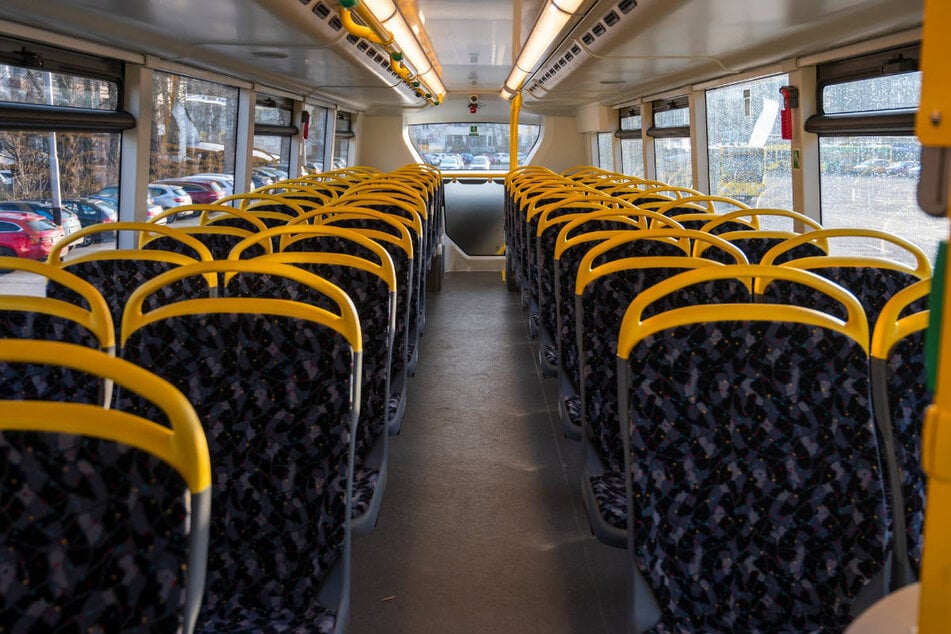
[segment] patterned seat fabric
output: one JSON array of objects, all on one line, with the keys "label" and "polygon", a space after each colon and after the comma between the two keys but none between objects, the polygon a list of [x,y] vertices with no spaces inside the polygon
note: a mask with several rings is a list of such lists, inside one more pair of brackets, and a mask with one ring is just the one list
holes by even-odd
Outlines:
[{"label": "patterned seat fabric", "polygon": [[920,568],[923,544],[923,530],[926,495],[926,478],[921,466],[921,429],[925,409],[932,401],[932,395],[927,386],[927,372],[925,362],[925,331],[918,331],[904,338],[894,346],[887,360],[888,374],[888,394],[896,458],[902,474],[901,484],[905,507],[908,553],[913,572],[917,575]]},{"label": "patterned seat fabric", "polygon": [[[233,247],[241,241],[244,237],[235,235],[212,233],[189,232],[188,235],[198,240],[208,248],[214,259],[226,259]],[[148,242],[143,248],[148,249],[169,251],[179,253],[199,260],[200,255],[186,244],[170,236],[161,236]],[[241,255],[242,259],[252,258],[265,253],[264,249],[261,245],[257,244],[244,250]]]},{"label": "patterned seat fabric", "polygon": [[188,488],[179,474],[170,466],[146,452],[110,441],[73,435],[9,430],[0,433],[0,497],[3,501],[3,529],[0,533],[0,621],[12,632],[43,631],[172,633],[180,631],[185,598],[188,552]]},{"label": "patterned seat fabric", "polygon": [[360,517],[366,513],[377,488],[380,472],[376,469],[360,466],[354,466],[353,488],[351,502],[351,517]]},{"label": "patterned seat fabric", "polygon": [[[104,297],[110,309],[117,332],[117,340],[123,310],[128,299],[136,288],[146,281],[177,266],[172,262],[133,259],[133,258],[118,260],[96,260],[72,264],[66,263],[65,269],[92,284]],[[171,302],[187,298],[202,297],[208,296],[208,286],[202,276],[181,280],[164,287],[147,299],[142,309],[148,311]],[[65,292],[60,285],[50,283],[47,288],[47,296],[68,301],[75,302],[76,295],[70,291]]]},{"label": "patterned seat fabric", "polygon": [[[853,293],[864,308],[871,332],[874,326],[883,307],[894,294],[913,283],[918,281],[918,277],[906,272],[883,268],[869,267],[834,267],[810,269],[810,271],[837,283]],[[845,319],[845,310],[841,305],[824,294],[802,285],[784,281],[775,281],[767,287],[764,297],[767,301],[782,301],[826,312],[841,319]]]},{"label": "patterned seat fabric", "polygon": [[[29,364],[15,364],[1,363],[0,368],[0,398],[24,400],[57,400],[90,403],[99,403],[100,379],[83,372],[77,372],[61,366]],[[100,345],[95,335],[83,326],[70,320],[47,314],[23,311],[0,311],[0,338],[25,338],[72,343],[99,350]],[[79,296],[70,292],[74,299]]]},{"label": "patterned seat fabric", "polygon": [[622,530],[627,530],[628,506],[623,472],[605,472],[589,477],[589,484],[595,498],[600,514],[609,525]]},{"label": "patterned seat fabric", "polygon": [[[729,241],[740,249],[747,257],[750,264],[757,264],[770,249],[782,242],[784,238],[766,238],[759,236],[746,238],[735,237]],[[774,260],[772,264],[780,264],[798,258],[827,255],[824,250],[814,244],[806,243],[792,248]],[[723,263],[735,263],[735,258],[717,247],[711,247],[702,252],[701,256]]]},{"label": "patterned seat fabric", "polygon": [[[344,553],[351,446],[351,413],[349,401],[354,356],[342,336],[297,319],[262,315],[210,314],[174,317],[147,325],[131,334],[122,355],[172,382],[191,400],[205,429],[211,455],[214,486],[206,592],[197,631],[214,631],[214,623],[258,623],[262,615],[282,619],[315,613],[320,584]],[[136,396],[122,393],[119,404],[132,412],[142,407]]]},{"label": "patterned seat fabric", "polygon": [[625,425],[630,436],[631,520],[635,564],[648,580],[664,613],[656,631],[839,631],[848,624],[853,597],[883,567],[888,541],[883,488],[871,416],[866,353],[849,338],[817,327],[779,322],[723,322],[669,328],[637,342],[630,355],[627,370],[630,407]]}]

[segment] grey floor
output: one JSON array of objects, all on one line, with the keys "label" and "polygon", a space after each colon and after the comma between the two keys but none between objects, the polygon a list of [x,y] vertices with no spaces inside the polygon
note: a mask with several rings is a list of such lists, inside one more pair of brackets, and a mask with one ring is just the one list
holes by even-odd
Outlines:
[{"label": "grey floor", "polygon": [[626,572],[624,552],[599,544],[590,533],[580,495],[580,445],[563,437],[557,410],[557,388],[553,378],[543,378],[534,357],[536,343],[529,340],[526,318],[516,294],[508,292],[498,273],[455,273],[446,275],[440,293],[430,293],[418,372],[410,383],[407,410],[401,434],[390,442],[389,478],[378,525],[372,533],[353,538],[350,628],[351,634],[447,632],[456,633],[578,633],[623,632],[625,616]]}]

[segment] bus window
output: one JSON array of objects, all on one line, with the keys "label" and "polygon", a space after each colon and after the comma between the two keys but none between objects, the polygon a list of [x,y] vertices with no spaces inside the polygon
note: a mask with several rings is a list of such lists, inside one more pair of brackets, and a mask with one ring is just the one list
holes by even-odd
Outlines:
[{"label": "bus window", "polygon": [[620,115],[620,129],[617,135],[620,139],[621,161],[621,170],[624,174],[641,177],[645,177],[643,157],[642,122],[639,109],[632,109],[626,113],[622,111]]},{"label": "bus window", "polygon": [[274,97],[258,93],[255,108],[255,131],[251,163],[253,167],[259,170],[257,176],[270,175],[273,180],[286,179],[288,175],[290,156],[291,137],[298,132],[292,124],[293,103],[290,99]]},{"label": "bus window", "polygon": [[326,151],[326,142],[329,108],[307,105],[305,108],[310,118],[307,139],[303,140],[303,156],[302,163],[304,170],[308,173],[317,173],[325,171]]},{"label": "bus window", "polygon": [[338,169],[346,167],[350,165],[350,151],[354,134],[352,128],[352,117],[350,113],[337,111],[332,164],[331,169]]},{"label": "bus window", "polygon": [[691,157],[689,115],[686,97],[669,100],[653,101],[653,125],[648,131],[648,135],[654,138],[655,166],[655,179],[676,186],[693,187]]},{"label": "bus window", "polygon": [[201,173],[234,174],[235,159],[238,89],[213,82],[169,73],[155,72],[153,78],[153,121],[150,168],[151,181],[187,176]]},{"label": "bus window", "polygon": [[[473,161],[476,157],[488,158],[489,170],[508,170],[509,163],[510,124],[488,123],[466,123],[416,124],[409,126],[409,138],[415,149],[425,162],[438,167],[442,171],[484,169],[485,160]],[[540,125],[520,124],[518,131],[518,151],[520,164],[530,154],[540,136]]]},{"label": "bus window", "polygon": [[603,169],[614,171],[613,139],[613,135],[609,133],[597,133],[598,157],[598,166]]},{"label": "bus window", "polygon": [[779,112],[781,108],[780,88],[788,83],[788,75],[783,74],[709,90],[706,95],[709,176],[711,194],[733,198],[753,207],[792,209],[792,186],[790,162],[790,141],[782,139]]},{"label": "bus window", "polygon": [[[899,69],[899,73],[873,77],[860,77],[851,82],[836,77],[823,86],[823,72],[834,75],[834,70],[819,69],[819,79],[822,86],[819,105],[830,124],[818,119],[820,140],[821,223],[828,228],[858,226],[884,230],[913,242],[934,260],[938,244],[948,233],[948,220],[929,216],[918,207],[916,195],[919,172],[920,143],[913,134],[911,118],[918,103],[921,77],[919,72],[902,72],[901,64],[889,62],[890,58],[876,61],[877,68],[892,66]],[[835,117],[862,117],[869,129],[858,134],[835,130]],[[893,133],[895,116],[908,115],[907,133]],[[876,135],[876,122],[891,116],[892,128]],[[876,255],[889,255],[886,245],[863,248],[874,249]]]}]

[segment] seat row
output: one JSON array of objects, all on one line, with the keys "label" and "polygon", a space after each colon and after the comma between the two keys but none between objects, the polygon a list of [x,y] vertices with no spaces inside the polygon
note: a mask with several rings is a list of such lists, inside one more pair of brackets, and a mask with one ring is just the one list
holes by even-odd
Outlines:
[{"label": "seat row", "polygon": [[[0,621],[55,628],[65,623],[146,631],[286,631],[344,631],[348,611],[350,533],[375,526],[385,484],[387,431],[398,432],[391,371],[414,363],[407,343],[413,320],[421,330],[426,268],[419,254],[431,254],[440,234],[441,194],[437,171],[404,169],[395,187],[366,194],[370,180],[387,181],[386,174],[363,179],[305,212],[302,190],[288,183],[289,198],[263,192],[226,201],[236,205],[200,209],[202,225],[177,229],[158,224],[121,223],[82,231],[136,231],[141,248],[99,252],[63,260],[61,243],[46,264],[10,260],[3,263],[49,278],[46,297],[0,296],[4,339],[0,367],[5,402],[2,439],[5,497],[19,500],[8,516],[15,519],[17,531],[4,532],[3,556],[10,572]],[[408,182],[421,183],[411,215],[398,195]],[[277,214],[292,216],[290,222],[277,226]],[[42,428],[52,435],[21,431]]]},{"label": "seat row", "polygon": [[[918,248],[886,234],[865,230],[825,230],[797,214],[741,208],[726,213],[711,211],[720,199],[689,194],[667,202],[655,200],[631,208],[601,195],[606,186],[580,194],[574,184],[559,192],[550,173],[535,182],[528,169],[521,184],[510,178],[506,238],[536,237],[510,253],[508,272],[520,285],[541,336],[539,363],[558,375],[565,435],[583,440],[584,460],[582,491],[594,534],[605,543],[629,549],[635,588],[651,587],[632,610],[632,624],[643,627],[659,621],[671,629],[771,629],[796,622],[793,612],[748,610],[745,603],[790,590],[819,587],[802,566],[802,557],[824,561],[829,548],[856,553],[857,577],[839,576],[817,596],[836,598],[828,612],[802,606],[801,628],[843,626],[860,593],[908,584],[920,563],[925,481],[918,461],[921,413],[929,399],[922,357],[931,266]],[[838,494],[857,499],[864,511],[848,510],[877,526],[870,534],[830,531],[809,524],[817,512],[846,521],[816,492],[841,486]],[[829,255],[831,244],[855,237],[888,243],[904,251],[904,261]],[[786,518],[764,513],[763,502],[786,490],[801,515]],[[857,346],[852,365],[800,382],[842,350]],[[756,222],[766,216],[795,219],[808,233],[763,231]],[[812,325],[808,335],[776,339],[769,328],[784,330],[789,322]],[[811,456],[839,456],[819,460],[842,480],[834,485],[815,475]],[[836,342],[829,329],[844,322],[854,343]],[[687,317],[683,331],[661,344],[656,339]],[[536,194],[536,223],[524,203],[526,190]],[[870,539],[883,547],[872,553],[854,542]],[[601,184],[617,190],[617,179],[602,174]],[[809,447],[789,448],[790,433]],[[740,503],[742,497],[760,500],[760,508]],[[629,330],[643,333],[628,347]],[[739,327],[745,335],[723,334]],[[810,460],[797,460],[808,449]]]}]

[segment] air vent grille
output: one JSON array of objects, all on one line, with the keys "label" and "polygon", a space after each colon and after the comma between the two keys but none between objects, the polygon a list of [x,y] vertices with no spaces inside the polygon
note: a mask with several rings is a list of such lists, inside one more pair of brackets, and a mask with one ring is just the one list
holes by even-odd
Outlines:
[{"label": "air vent grille", "polygon": [[625,15],[637,6],[636,0],[622,0],[618,3],[617,8]]},{"label": "air vent grille", "polygon": [[600,37],[606,32],[606,28],[600,22],[595,24],[591,31],[595,36]]},{"label": "air vent grille", "polygon": [[300,0],[301,4],[305,5],[310,4],[308,3],[312,0]]},{"label": "air vent grille", "polygon": [[603,20],[605,24],[609,27],[614,26],[620,19],[617,13],[611,11],[606,15],[604,16]]},{"label": "air vent grille", "polygon": [[328,24],[334,31],[338,31],[342,28],[342,24],[338,17],[334,16]]},{"label": "air vent grille", "polygon": [[321,19],[325,19],[330,13],[330,9],[325,5],[321,2],[317,2],[314,6],[311,11]]},{"label": "air vent grille", "polygon": [[[369,44],[365,41],[358,41],[357,46],[358,50],[365,51],[369,46]],[[349,41],[349,36],[348,39]]]},{"label": "air vent grille", "polygon": [[586,45],[590,45],[595,41],[595,37],[590,33],[587,33],[582,36],[582,42]]}]

